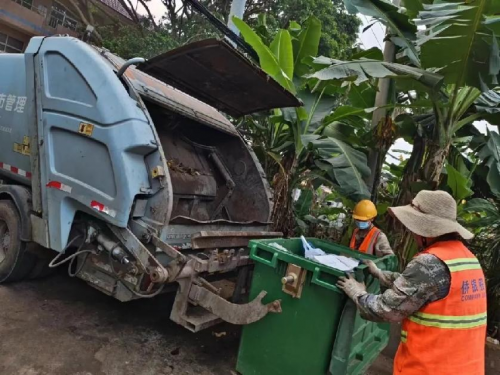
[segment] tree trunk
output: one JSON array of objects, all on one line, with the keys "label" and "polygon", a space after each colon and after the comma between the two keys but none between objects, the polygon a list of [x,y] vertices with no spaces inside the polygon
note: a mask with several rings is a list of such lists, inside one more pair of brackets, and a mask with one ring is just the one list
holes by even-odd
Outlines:
[{"label": "tree trunk", "polygon": [[[389,100],[390,90],[392,82],[391,78],[379,78],[378,89],[375,99],[374,107],[378,107],[373,113],[371,125],[372,129],[375,129],[379,125],[381,121],[387,122],[389,119],[387,108],[379,108],[388,104]],[[370,149],[368,157],[368,165],[371,171],[371,173],[365,181],[372,196],[373,202],[377,200],[378,183],[380,178],[381,170],[385,156],[388,150],[382,153],[378,147],[374,149]],[[385,62],[394,62],[396,55],[396,46],[391,40],[387,39],[384,46],[383,58]],[[400,7],[401,0],[392,0],[392,2],[396,7]]]},{"label": "tree trunk", "polygon": [[284,174],[282,169],[280,169],[273,179],[273,202],[274,204],[271,217],[273,224],[273,230],[280,232],[286,237],[292,236],[294,232],[295,224],[293,208],[293,200],[292,193],[293,187],[290,183],[295,173],[297,166],[297,161],[294,156],[283,160],[283,169],[288,173]]},{"label": "tree trunk", "polygon": [[428,145],[427,152],[427,157],[424,163],[423,168],[423,175],[424,181],[430,184],[431,189],[436,189],[439,185],[441,174],[447,157],[449,152],[450,146],[449,144],[444,147],[440,147],[442,146],[433,143]]},{"label": "tree trunk", "polygon": [[158,26],[155,21],[153,16],[148,6],[145,2],[144,0],[138,0],[144,8],[148,14],[148,18],[149,18],[155,30],[158,30]]},{"label": "tree trunk", "polygon": [[[77,13],[80,18],[85,24],[87,26],[91,25],[92,26],[87,19],[78,5],[76,1],[77,0],[69,0],[69,2]],[[100,43],[101,41],[102,43],[102,38],[98,31],[94,29],[94,31],[93,33]]]},{"label": "tree trunk", "polygon": [[413,198],[412,189],[412,184],[422,179],[420,174],[425,152],[425,142],[423,138],[417,135],[414,139],[411,155],[405,167],[397,199],[393,203],[395,206],[406,205],[410,203]]},{"label": "tree trunk", "polygon": [[126,3],[125,0],[118,0],[119,2],[122,6],[127,12],[133,21],[137,24],[139,23],[139,20],[137,14],[133,8],[133,7],[130,2]]}]

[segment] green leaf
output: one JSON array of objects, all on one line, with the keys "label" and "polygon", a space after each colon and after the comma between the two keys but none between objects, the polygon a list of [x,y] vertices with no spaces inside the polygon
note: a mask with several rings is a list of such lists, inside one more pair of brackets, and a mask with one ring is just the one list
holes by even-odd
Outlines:
[{"label": "green leaf", "polygon": [[492,192],[496,195],[500,197],[500,134],[493,132],[488,132],[488,139],[485,146],[479,151],[478,156],[485,164],[488,167],[489,171],[486,179],[489,185]]},{"label": "green leaf", "polygon": [[349,9],[357,9],[359,13],[375,18],[381,21],[390,29],[392,33],[397,35],[406,48],[406,53],[414,65],[419,66],[420,64],[417,50],[412,42],[411,38],[413,38],[417,30],[414,24],[410,23],[408,16],[399,12],[399,8],[387,1],[381,0],[344,0],[344,2]]},{"label": "green leaf", "polygon": [[297,96],[301,99],[304,104],[303,108],[307,114],[307,118],[308,128],[303,127],[302,131],[305,135],[308,131],[313,131],[317,129],[323,121],[327,115],[329,115],[337,104],[336,100],[330,96],[324,95],[320,93],[312,93],[308,90],[301,90]]},{"label": "green leaf", "polygon": [[363,58],[382,61],[383,59],[383,53],[379,48],[375,47],[369,49],[367,49],[352,55],[352,60],[356,60],[363,59]]},{"label": "green leaf", "polygon": [[452,101],[453,107],[451,110],[451,118],[455,120],[450,127],[448,131],[448,137],[452,138],[454,134],[464,126],[471,123],[476,120],[483,116],[480,114],[473,114],[465,118],[461,118],[470,110],[470,108],[474,103],[481,95],[481,91],[474,87],[470,87],[467,86],[459,88],[454,101]]},{"label": "green leaf", "polygon": [[271,50],[277,59],[277,60],[282,71],[286,74],[287,78],[291,79],[293,78],[294,70],[293,47],[292,46],[291,36],[287,30],[280,30],[277,34],[270,46]]},{"label": "green leaf", "polygon": [[461,213],[462,218],[467,217],[466,224],[469,226],[477,228],[482,228],[490,226],[496,223],[500,223],[500,210],[491,202],[485,199],[476,198],[472,199],[465,204]]},{"label": "green leaf", "polygon": [[[310,75],[309,77],[316,78],[320,80],[343,80],[351,78],[355,80],[356,85],[369,81],[370,78],[410,78],[415,80],[427,87],[433,90],[438,90],[443,81],[443,77],[437,74],[417,68],[395,63],[391,63],[375,60],[367,60],[347,61],[347,62],[331,59],[329,59],[331,65]],[[324,63],[326,58],[321,57],[314,60]]]},{"label": "green leaf", "polygon": [[336,184],[341,193],[350,199],[355,200],[359,200],[370,196],[369,192],[363,178],[372,173],[367,165],[366,155],[343,142],[337,139],[328,137],[324,138],[314,135],[304,135],[301,140],[305,146],[310,147],[317,152],[317,159],[324,165],[327,172]]},{"label": "green leaf", "polygon": [[334,121],[339,121],[352,116],[367,117],[368,117],[368,113],[365,108],[357,108],[349,106],[341,106],[336,109],[333,113],[325,118],[325,123],[330,123]]},{"label": "green leaf", "polygon": [[300,77],[308,73],[309,67],[303,63],[303,60],[308,57],[315,57],[318,53],[319,43],[321,36],[321,23],[316,17],[310,16],[306,21],[299,35],[297,44],[294,46],[295,62],[294,61],[296,75]]},{"label": "green leaf", "polygon": [[486,27],[492,31],[497,35],[500,35],[500,15],[493,15],[491,16],[485,16],[485,18],[484,23]]},{"label": "green leaf", "polygon": [[290,21],[289,26],[289,30],[294,31],[300,31],[301,29],[301,25],[295,21]]},{"label": "green leaf", "polygon": [[325,126],[323,131],[321,134],[324,136],[334,138],[344,142],[351,145],[359,144],[361,139],[355,134],[353,126],[351,126],[345,123],[337,121],[334,121]]},{"label": "green leaf", "polygon": [[350,103],[353,107],[362,108],[369,108],[374,106],[377,90],[371,85],[367,83],[364,83],[360,85],[350,84],[348,94],[348,98]]},{"label": "green leaf", "polygon": [[279,74],[280,68],[277,58],[273,54],[269,48],[265,45],[260,37],[243,21],[237,17],[233,17],[233,23],[237,26],[246,42],[255,50],[259,57],[260,65],[263,70],[270,75],[274,77]]},{"label": "green leaf", "polygon": [[446,168],[447,172],[447,184],[450,188],[455,199],[459,201],[473,194],[472,190],[470,188],[471,181],[457,171],[451,164],[447,164]]},{"label": "green leaf", "polygon": [[[423,68],[440,68],[440,73],[444,75],[446,83],[453,84],[458,88],[465,86],[470,86],[481,88],[480,80],[481,72],[486,76],[489,70],[490,56],[494,46],[490,45],[492,32],[484,24],[488,4],[490,0],[466,1],[467,5],[460,2],[442,2],[423,6],[425,10],[419,13],[419,18],[414,22],[419,26],[426,27],[418,35],[417,43],[421,51],[421,62]],[[497,77],[491,77],[487,85],[494,84]]]},{"label": "green leaf", "polygon": [[296,215],[300,218],[303,218],[310,213],[313,202],[314,194],[312,190],[300,190],[300,195],[297,201],[295,202],[294,207]]},{"label": "green leaf", "polygon": [[500,219],[500,213],[493,203],[485,199],[475,198],[468,201],[465,205],[463,209],[466,212],[483,213],[490,216],[493,220]]},{"label": "green leaf", "polygon": [[[423,1],[417,0],[402,0],[402,4],[407,9],[406,13],[409,18],[412,19],[416,18],[419,12],[423,10]],[[431,1],[433,0],[429,0],[427,1]]]},{"label": "green leaf", "polygon": [[284,87],[291,92],[295,94],[295,89],[292,82],[281,69],[277,59],[270,49],[266,46],[260,37],[243,21],[237,17],[233,17],[233,22],[240,31],[244,39],[255,51],[259,57],[260,66],[264,71],[279,82]]}]

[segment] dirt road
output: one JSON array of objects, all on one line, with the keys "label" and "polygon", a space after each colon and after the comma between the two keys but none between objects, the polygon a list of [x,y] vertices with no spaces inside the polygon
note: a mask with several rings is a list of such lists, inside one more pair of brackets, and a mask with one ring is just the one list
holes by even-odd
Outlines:
[{"label": "dirt road", "polygon": [[[0,375],[129,375],[206,374],[229,375],[234,374],[240,332],[238,327],[221,325],[194,335],[168,319],[172,298],[167,295],[152,299],[121,303],[96,291],[80,280],[62,274],[36,281],[0,286]],[[369,372],[370,375],[383,375],[391,373],[389,362],[380,359]]]}]

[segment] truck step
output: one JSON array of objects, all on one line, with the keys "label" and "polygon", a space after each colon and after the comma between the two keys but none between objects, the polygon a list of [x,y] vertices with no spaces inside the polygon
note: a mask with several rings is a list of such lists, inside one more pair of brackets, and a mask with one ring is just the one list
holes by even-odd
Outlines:
[{"label": "truck step", "polygon": [[199,306],[189,306],[188,310],[183,318],[185,322],[184,326],[189,330],[193,332],[198,332],[222,322],[222,319],[211,313],[205,309]]}]

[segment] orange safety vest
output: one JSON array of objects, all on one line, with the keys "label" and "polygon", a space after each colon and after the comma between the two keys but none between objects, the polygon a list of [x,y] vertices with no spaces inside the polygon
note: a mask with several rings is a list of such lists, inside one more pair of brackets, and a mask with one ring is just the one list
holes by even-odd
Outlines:
[{"label": "orange safety vest", "polygon": [[450,271],[451,279],[449,294],[443,299],[427,304],[411,316],[404,320],[402,325],[401,342],[394,363],[394,375],[485,375],[485,347],[487,316],[486,287],[484,274],[476,257],[459,241],[446,241],[436,243],[423,252],[437,257],[445,263]]},{"label": "orange safety vest", "polygon": [[381,231],[377,228],[374,225],[363,240],[359,248],[356,248],[356,235],[360,228],[355,228],[352,235],[349,247],[354,250],[357,250],[361,252],[373,255],[375,253],[374,248]]}]

